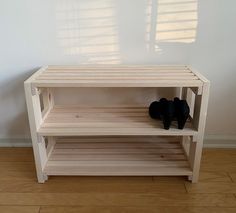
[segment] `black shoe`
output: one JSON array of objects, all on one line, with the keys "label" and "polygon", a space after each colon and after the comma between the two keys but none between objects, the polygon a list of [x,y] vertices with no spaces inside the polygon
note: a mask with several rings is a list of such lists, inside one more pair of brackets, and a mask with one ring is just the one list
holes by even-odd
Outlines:
[{"label": "black shoe", "polygon": [[161,114],[161,106],[160,102],[156,101],[155,101],[151,103],[149,107],[149,114],[151,118],[156,119],[161,119],[160,112]]},{"label": "black shoe", "polygon": [[158,102],[159,101],[152,102],[150,106],[149,107],[149,114],[151,118],[155,119],[159,119],[163,121],[164,129],[168,130],[170,127],[170,126],[175,114],[175,109],[174,102],[172,101],[170,101],[164,98],[163,98]]},{"label": "black shoe", "polygon": [[164,98],[163,97],[160,101],[161,107],[161,120],[163,121],[164,129],[168,130],[170,128],[172,120],[173,120],[175,113],[175,109],[174,102],[170,100],[168,100]]},{"label": "black shoe", "polygon": [[183,129],[188,118],[189,117],[190,109],[188,105],[186,100],[180,100],[180,99],[176,97],[177,98],[174,98],[175,114],[175,115],[177,119],[178,125],[178,129]]}]

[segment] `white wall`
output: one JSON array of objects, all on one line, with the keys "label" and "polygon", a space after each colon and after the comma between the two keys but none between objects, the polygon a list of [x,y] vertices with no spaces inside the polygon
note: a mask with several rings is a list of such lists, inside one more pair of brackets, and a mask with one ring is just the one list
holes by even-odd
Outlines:
[{"label": "white wall", "polygon": [[233,139],[236,134],[236,73],[236,35],[236,0],[230,0],[109,0],[22,0],[18,1],[12,0],[0,0],[0,138],[20,138],[29,137],[29,131],[23,89],[23,81],[42,65],[53,64],[109,63],[136,64],[192,64],[211,80],[211,92],[207,125],[207,135],[225,135]]}]

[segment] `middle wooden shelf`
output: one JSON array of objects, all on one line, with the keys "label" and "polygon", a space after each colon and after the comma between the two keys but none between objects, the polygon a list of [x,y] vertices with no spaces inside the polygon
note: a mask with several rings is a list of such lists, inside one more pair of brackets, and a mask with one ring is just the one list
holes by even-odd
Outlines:
[{"label": "middle wooden shelf", "polygon": [[46,115],[38,130],[38,134],[42,136],[95,136],[108,135],[112,136],[119,135],[142,135],[177,136],[193,136],[197,134],[197,130],[193,128],[192,122],[188,121],[182,131],[177,128],[177,123],[174,121],[170,129],[168,130],[163,129],[162,121],[154,120],[149,117],[148,111],[148,107],[140,106],[127,106],[93,107],[72,106],[62,105],[64,106],[55,105]]}]

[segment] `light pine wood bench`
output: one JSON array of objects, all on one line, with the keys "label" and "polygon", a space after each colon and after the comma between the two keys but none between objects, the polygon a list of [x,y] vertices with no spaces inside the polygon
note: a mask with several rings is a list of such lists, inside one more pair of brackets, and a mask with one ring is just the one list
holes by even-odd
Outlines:
[{"label": "light pine wood bench", "polygon": [[[193,182],[197,182],[199,172],[208,102],[209,90],[209,81],[199,73],[186,66],[140,66],[51,66],[43,67],[31,76],[24,84],[33,146],[37,172],[38,182],[43,183],[51,175],[74,175],[139,176],[187,176]],[[179,97],[188,100],[191,110],[190,117],[183,131],[173,127],[168,130],[163,129],[162,122],[150,119],[148,113],[148,104],[144,106],[101,106],[59,105],[54,103],[54,93],[57,89],[70,88],[83,88],[155,88],[158,93],[158,88],[173,88],[178,90]]]}]

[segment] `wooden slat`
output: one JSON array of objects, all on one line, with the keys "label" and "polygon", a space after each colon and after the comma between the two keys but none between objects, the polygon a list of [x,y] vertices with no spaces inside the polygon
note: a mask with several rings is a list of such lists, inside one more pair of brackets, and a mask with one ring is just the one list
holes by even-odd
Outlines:
[{"label": "wooden slat", "polygon": [[[160,143],[164,144],[163,145],[175,143],[174,144],[179,143],[181,137],[174,137],[170,136],[169,138],[168,136],[162,137],[158,136],[140,137],[126,137],[120,136],[112,137],[108,136],[96,137],[85,137],[81,136],[80,135],[79,140],[81,144],[85,143],[87,144],[92,142],[95,143],[99,142],[99,143],[103,142],[104,143],[108,143],[112,142],[121,143],[125,142],[127,144],[132,142],[136,142],[138,145],[140,141],[142,144],[145,140],[146,143],[144,144],[147,144],[151,142]],[[76,137],[58,137],[57,139],[57,143],[58,145],[66,143],[71,143],[75,142],[76,143],[78,142],[78,138]]]},{"label": "wooden slat", "polygon": [[[138,149],[155,149],[153,148],[160,149],[171,148],[173,149],[182,147],[180,145],[176,143],[170,144],[166,143],[162,143],[160,144],[156,142],[151,143],[147,142],[143,143],[139,142],[131,142],[131,143],[125,141],[112,143],[104,142],[99,142],[95,143],[91,142],[89,143],[85,142],[81,142],[78,144],[77,142],[73,142],[71,143],[66,141],[66,142],[57,144],[57,148],[63,148],[68,147],[68,144],[70,144],[70,147],[76,149],[76,148],[85,149],[93,148],[96,149],[100,149],[101,147],[101,146],[105,148],[121,148],[125,146],[126,149],[133,148],[134,148],[134,143],[135,143],[135,147]],[[126,139],[121,139],[124,140]]]},{"label": "wooden slat", "polygon": [[80,80],[78,81],[87,80],[97,80],[95,81],[106,80],[112,81],[117,80],[117,81],[122,80],[141,80],[143,81],[148,80],[152,81],[157,80],[157,81],[162,80],[192,80],[199,79],[195,76],[144,76],[146,75],[140,76],[84,76],[60,76],[54,75],[56,76],[42,76],[37,78],[37,80]]},{"label": "wooden slat", "polygon": [[109,150],[105,149],[88,149],[78,150],[71,148],[72,149],[67,148],[63,148],[65,149],[58,150],[54,153],[57,154],[92,154],[107,154],[111,155],[116,154],[126,154],[124,155],[131,154],[166,154],[170,153],[175,154],[183,154],[183,151],[179,149],[156,149],[158,150],[150,149],[144,149],[146,150],[138,149],[124,149],[126,148],[120,149],[113,149]]},{"label": "wooden slat", "polygon": [[129,128],[127,131],[127,128],[119,128],[118,130],[114,131],[114,129],[108,129],[104,130],[104,129],[99,130],[98,128],[95,132],[95,130],[91,128],[74,128],[68,127],[70,128],[42,128],[38,131],[39,135],[50,136],[77,136],[81,135],[86,136],[94,135],[98,136],[107,135],[113,135],[111,136],[118,135],[131,135],[135,136],[152,135],[160,135],[164,136],[165,135],[170,136],[170,135],[174,136],[179,135],[193,135],[197,134],[196,132],[191,129],[186,128],[185,130],[181,132],[175,129],[174,128],[169,130],[169,132],[162,130],[151,130],[148,128],[144,129],[143,127],[142,129],[136,128]]},{"label": "wooden slat", "polygon": [[56,161],[61,161],[59,160],[65,161],[63,160],[74,161],[89,161],[92,159],[98,161],[105,161],[110,160],[112,161],[117,160],[115,161],[133,160],[137,161],[141,159],[142,160],[146,160],[155,161],[153,160],[160,161],[166,161],[167,158],[170,161],[176,161],[185,160],[185,158],[181,153],[179,154],[142,154],[140,153],[123,155],[125,154],[102,154],[104,153],[98,154],[90,154],[84,153],[79,155],[77,154],[72,154],[68,155],[64,154],[64,155],[54,153],[54,154],[51,158],[51,160]]},{"label": "wooden slat", "polygon": [[39,74],[35,75],[35,78],[31,79],[32,85],[35,87],[184,87],[197,87],[201,88],[203,84],[202,80],[186,66],[140,66],[138,65],[134,66],[130,65],[112,66],[101,66],[50,66],[45,69],[44,72],[40,72]]},{"label": "wooden slat", "polygon": [[[118,160],[83,160],[76,161],[64,160],[58,160],[54,161],[50,160],[47,165],[47,167],[54,167],[52,166],[58,167],[59,164],[62,169],[63,167],[72,168],[79,168],[82,170],[84,169],[89,171],[96,170],[97,166],[99,168],[103,168],[108,171],[110,171],[112,176],[112,171],[116,173],[117,171],[114,170],[119,169],[128,172],[132,175],[132,171],[139,173],[142,168],[147,169],[151,168],[154,169],[160,169],[165,168],[163,169],[174,168],[188,168],[188,162],[183,160],[181,161],[166,161],[150,160],[146,160],[140,159],[142,160],[137,160],[133,161],[129,160],[124,161]],[[99,171],[100,174],[104,171]],[[131,169],[130,171],[126,169]],[[119,167],[124,167],[124,170],[123,168]],[[146,174],[149,175],[151,174]]]},{"label": "wooden slat", "polygon": [[116,138],[116,142],[93,142],[87,143],[77,137],[77,142],[75,142],[75,137],[73,142],[68,142],[68,139],[63,142],[63,138],[59,138],[46,165],[44,172],[49,175],[110,175],[108,176],[117,175],[142,175],[146,176],[155,175],[186,175],[193,174],[189,168],[189,165],[179,142],[166,143],[159,141],[156,136],[156,142],[148,142],[143,139],[143,142],[123,142],[127,139],[124,137],[122,138]]},{"label": "wooden slat", "polygon": [[194,68],[191,67],[191,69],[192,73],[193,73],[201,80],[205,83],[210,83],[208,79],[200,73]]},{"label": "wooden slat", "polygon": [[32,83],[35,79],[41,75],[41,74],[46,72],[48,68],[48,66],[43,66],[45,67],[42,67],[36,72],[27,79],[24,83]]},{"label": "wooden slat", "polygon": [[135,172],[133,167],[126,167],[122,166],[118,167],[105,167],[107,166],[102,167],[102,166],[98,167],[94,166],[95,167],[90,167],[70,166],[72,167],[65,166],[61,166],[57,165],[59,166],[47,166],[44,170],[45,174],[50,175],[63,175],[65,176],[70,175],[91,176],[187,176],[192,175],[191,169],[184,167],[175,168],[175,166],[171,167],[162,167],[164,168],[156,167],[140,167],[135,169]]},{"label": "wooden slat", "polygon": [[50,112],[47,117],[42,124],[38,131],[39,135],[52,136],[59,136],[94,135],[181,135],[194,135],[197,133],[192,127],[191,123],[187,121],[185,129],[179,131],[176,127],[178,123],[173,122],[171,129],[167,131],[163,127],[162,121],[154,120],[149,117],[148,112],[148,108],[144,107],[90,107],[92,108],[80,107],[61,106],[59,107],[55,106]]},{"label": "wooden slat", "polygon": [[201,87],[202,85],[202,81],[198,80],[144,80],[114,80],[55,80],[49,79],[51,80],[34,80],[31,84],[35,87]]},{"label": "wooden slat", "polygon": [[49,65],[48,68],[50,70],[78,70],[85,69],[96,69],[94,70],[100,69],[104,70],[105,69],[116,69],[120,70],[129,69],[142,69],[140,70],[147,69],[164,70],[168,69],[179,70],[188,69],[188,67],[184,65],[146,65],[95,65],[91,66],[87,65],[83,66],[82,65],[78,66],[74,66],[72,65],[68,66],[56,65]]},{"label": "wooden slat", "polygon": [[152,71],[148,70],[142,71],[129,70],[120,72],[119,70],[107,70],[100,72],[102,71],[96,70],[87,70],[82,72],[78,70],[76,71],[67,70],[67,71],[56,70],[50,71],[52,70],[48,70],[47,72],[41,74],[39,77],[44,76],[133,76],[134,74],[137,76],[182,76],[195,76],[195,74],[188,70],[184,71],[179,71],[177,72],[172,70],[162,71]]},{"label": "wooden slat", "polygon": [[61,75],[68,76],[72,75],[79,76],[122,76],[120,75],[127,76],[134,76],[134,74],[140,76],[150,75],[155,76],[197,76],[189,70],[121,70],[112,69],[110,70],[101,70],[97,69],[95,70],[47,70],[47,72],[43,72],[40,76],[37,77],[44,76],[59,76]]}]

